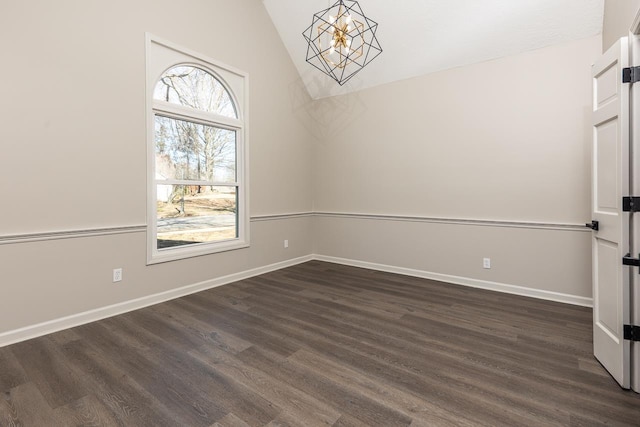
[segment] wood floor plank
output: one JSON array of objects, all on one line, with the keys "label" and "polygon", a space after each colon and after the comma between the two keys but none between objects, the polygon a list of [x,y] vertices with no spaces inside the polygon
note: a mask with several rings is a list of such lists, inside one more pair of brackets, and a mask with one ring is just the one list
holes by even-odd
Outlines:
[{"label": "wood floor plank", "polygon": [[0,348],[0,393],[6,392],[17,386],[28,382],[28,378],[19,362],[10,349],[10,347]]},{"label": "wood floor plank", "polygon": [[[146,354],[140,350],[136,344],[139,337],[132,338],[128,325],[124,322],[116,322],[122,329],[121,333],[114,332],[116,325],[111,325],[111,329],[104,326],[105,322],[83,325],[77,329],[86,341],[90,340],[93,347],[104,355],[120,369],[126,372],[151,395],[186,424],[194,426],[208,426],[227,415],[228,411],[218,405],[190,387],[188,381],[175,375],[170,366],[164,366],[147,359]],[[111,318],[106,321],[114,322]]]},{"label": "wood floor plank", "polygon": [[93,395],[88,396],[54,410],[54,416],[56,421],[59,425],[72,426],[114,426],[119,424],[118,419],[105,404]]},{"label": "wood floor plank", "polygon": [[[390,346],[389,337],[401,337],[410,342],[422,341],[419,333],[404,329],[395,327],[384,319],[377,319],[367,313],[363,314],[359,314],[357,310],[345,307],[343,311],[337,310],[325,306],[320,308],[318,314],[322,319],[314,318],[311,323],[325,323],[331,326],[337,330],[342,330],[346,327],[350,327],[352,331],[354,325],[358,326],[359,330],[372,331],[380,332],[379,337],[371,336],[367,339],[376,339],[383,340],[385,346]],[[285,312],[286,306],[286,297],[280,295],[277,307],[270,306],[275,309],[275,313]],[[432,341],[424,341],[423,343],[431,347],[439,343]],[[489,339],[496,335],[489,330],[484,332],[487,334]],[[299,313],[295,315],[296,319],[302,318],[305,313]],[[445,347],[442,351],[449,352],[455,349]],[[313,307],[314,301],[310,301],[306,307]],[[458,346],[455,350],[464,350],[464,347]],[[258,293],[265,292],[263,288],[256,291]],[[512,340],[516,337],[511,336],[507,338]],[[256,310],[260,310],[261,306],[257,306]],[[500,347],[505,346],[501,342]]]},{"label": "wood floor plank", "polygon": [[[163,340],[160,336],[156,336],[141,325],[132,324],[132,328],[141,328],[135,335],[137,338],[144,336],[145,341],[153,343],[153,346],[145,353],[146,361],[171,369],[172,373],[188,382],[193,391],[204,396],[237,417],[252,425],[263,425],[274,419],[280,411],[278,407],[267,400],[250,388],[230,377],[224,375],[212,367],[191,356],[184,348],[174,346]],[[165,329],[161,327],[160,332],[164,335]]]},{"label": "wood floor plank", "polygon": [[622,390],[592,356],[591,309],[453,285],[436,281],[316,261],[312,261],[43,337],[0,348],[0,426],[112,425],[125,426],[385,426],[640,426],[640,394]]},{"label": "wood floor plank", "polygon": [[415,420],[419,419],[431,425],[458,427],[471,427],[477,424],[428,400],[423,399],[385,382],[377,381],[371,377],[328,358],[307,350],[301,350],[288,357],[289,360],[320,371],[335,381],[347,383],[352,387],[357,387],[358,391],[375,400],[391,404],[410,416]]},{"label": "wood floor plank", "polygon": [[0,426],[9,426],[13,427],[18,426],[22,424],[18,416],[17,408],[13,402],[10,397],[10,391],[8,390],[2,393],[0,401]]},{"label": "wood floor plank", "polygon": [[72,327],[72,329],[68,329],[57,332],[48,336],[54,342],[59,345],[63,345],[69,342],[77,340],[81,338],[75,331]]},{"label": "wood floor plank", "polygon": [[292,365],[278,356],[267,351],[261,350],[256,347],[252,347],[237,355],[242,361],[255,368],[272,373],[273,376],[335,407],[342,412],[346,412],[355,418],[368,425],[407,426],[412,422],[410,418],[396,410],[362,395],[355,393],[343,384],[332,382],[318,372]]},{"label": "wood floor plank", "polygon": [[175,301],[176,305],[180,306],[189,311],[200,320],[206,322],[219,329],[242,340],[250,342],[256,345],[261,345],[283,355],[287,355],[296,351],[297,347],[292,345],[281,337],[273,335],[269,330],[265,328],[260,319],[245,314],[232,308],[228,308],[221,304],[216,304],[195,298],[190,298],[186,297]]},{"label": "wood floor plank", "polygon": [[[200,335],[194,334],[191,330],[183,328],[171,321],[171,319],[160,314],[149,308],[145,308],[118,317],[117,320],[131,325],[132,334],[139,333],[152,339],[143,341],[154,347],[157,346],[158,341],[156,337],[161,340],[171,343],[171,347],[177,350],[185,352],[197,347],[206,342],[206,338]],[[152,335],[146,334],[145,331],[151,333]]]},{"label": "wood floor plank", "polygon": [[55,408],[75,401],[87,395],[88,391],[81,386],[76,376],[64,358],[60,354],[59,348],[50,337],[43,337],[42,339],[30,340],[13,345],[11,349],[30,379],[37,387],[51,407]]},{"label": "wood floor plank", "polygon": [[236,416],[232,412],[222,419],[212,425],[212,427],[251,427],[251,426]]},{"label": "wood floor plank", "polygon": [[[81,339],[66,343],[62,350],[64,355],[77,372],[80,378],[99,400],[114,413],[121,424],[133,426],[173,426],[179,424],[179,419],[174,418],[173,413],[157,399],[136,382],[128,375],[126,370],[119,369],[113,361],[101,351],[85,340]],[[67,411],[66,416],[71,415],[72,411]]]},{"label": "wood floor plank", "polygon": [[170,322],[184,332],[199,336],[205,343],[232,353],[237,353],[249,347],[253,344],[217,328],[210,323],[199,320],[192,312],[177,304],[170,303],[156,305],[149,308],[150,310],[163,316],[166,321]]},{"label": "wood floor plank", "polygon": [[578,363],[579,369],[583,370],[587,372],[601,376],[604,378],[610,378],[609,374],[605,371],[598,361],[594,358],[590,358],[578,357]]},{"label": "wood floor plank", "polygon": [[1,405],[5,408],[0,410],[0,418],[3,422],[2,426],[49,426],[53,427],[62,426],[55,418],[53,410],[41,393],[38,387],[33,383],[29,382],[18,386],[3,395],[3,401]]},{"label": "wood floor plank", "polygon": [[261,396],[283,409],[273,422],[287,423],[297,419],[299,424],[311,427],[331,425],[340,417],[341,413],[329,405],[320,401],[313,396],[307,394],[289,384],[275,378],[269,373],[246,364],[233,355],[221,349],[204,346],[191,352],[192,355],[203,362],[215,367],[218,371],[230,378],[234,378],[249,387],[253,387]]},{"label": "wood floor plank", "polygon": [[329,302],[333,302],[369,312],[373,315],[378,316],[382,316],[396,319],[408,312],[408,309],[394,304],[389,304],[377,299],[355,298],[330,292],[331,291],[323,291],[315,289],[306,289],[297,293],[299,297],[311,300],[323,300]]},{"label": "wood floor plank", "polygon": [[[435,355],[412,355],[411,349],[407,349],[410,357],[403,356],[404,351],[400,350],[395,352],[387,348],[386,344],[381,345],[371,344],[372,339],[364,336],[353,337],[336,331],[345,329],[338,326],[326,327],[327,321],[320,322],[312,320],[303,326],[307,335],[306,344],[315,351],[336,359],[377,378],[378,381],[386,381],[431,400],[445,404],[455,401],[477,417],[485,417],[488,423],[495,423],[497,419],[507,420],[511,417],[519,420],[531,415],[531,401],[519,395],[511,395],[493,387],[493,392],[485,387],[496,383],[495,378],[487,383],[480,383],[471,369],[467,376],[460,374],[461,367],[452,359],[443,364],[444,359],[434,360]],[[295,314],[290,318],[278,317],[283,310],[272,306],[270,313],[266,308],[257,309],[263,318],[284,322],[304,318],[303,314]],[[499,418],[495,418],[494,399],[502,399],[505,413]],[[295,329],[291,326],[290,337],[301,339]],[[510,386],[511,382],[507,377],[499,385]],[[520,405],[514,404],[513,396],[519,396]],[[438,370],[431,369],[432,365],[439,366]],[[553,424],[553,420],[549,419],[546,424]],[[545,417],[544,413],[536,418]],[[452,353],[451,358],[457,357]]]}]

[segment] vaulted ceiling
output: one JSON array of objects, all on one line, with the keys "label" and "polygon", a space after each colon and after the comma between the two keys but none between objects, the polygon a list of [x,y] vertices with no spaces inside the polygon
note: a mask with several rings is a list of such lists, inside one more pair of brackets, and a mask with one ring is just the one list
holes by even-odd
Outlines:
[{"label": "vaulted ceiling", "polygon": [[602,32],[604,0],[397,0],[359,0],[360,6],[366,15],[378,23],[377,36],[384,52],[344,85],[340,85],[306,62],[307,44],[301,33],[311,24],[313,14],[332,5],[337,0],[262,0],[310,95],[315,99],[344,93],[451,68],[489,60],[596,35]]}]

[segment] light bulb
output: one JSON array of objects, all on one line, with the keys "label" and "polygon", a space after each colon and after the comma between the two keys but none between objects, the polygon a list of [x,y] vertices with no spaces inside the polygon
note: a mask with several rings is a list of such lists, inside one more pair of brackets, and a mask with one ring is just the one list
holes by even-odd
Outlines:
[{"label": "light bulb", "polygon": [[333,46],[331,46],[329,53],[331,55],[335,53],[335,47]]},{"label": "light bulb", "polygon": [[352,19],[350,15],[347,15],[346,20],[346,24],[350,24]]},{"label": "light bulb", "polygon": [[330,15],[329,18],[329,23],[332,24],[334,23],[336,19],[335,17]]}]

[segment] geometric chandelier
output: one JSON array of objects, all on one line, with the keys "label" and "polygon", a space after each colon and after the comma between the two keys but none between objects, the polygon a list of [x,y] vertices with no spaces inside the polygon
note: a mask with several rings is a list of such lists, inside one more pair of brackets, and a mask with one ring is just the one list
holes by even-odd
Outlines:
[{"label": "geometric chandelier", "polygon": [[345,83],[381,53],[382,49],[376,37],[377,23],[365,16],[357,1],[339,0],[332,6],[313,15],[312,24],[302,33],[308,44],[306,61],[335,80],[341,85]]}]

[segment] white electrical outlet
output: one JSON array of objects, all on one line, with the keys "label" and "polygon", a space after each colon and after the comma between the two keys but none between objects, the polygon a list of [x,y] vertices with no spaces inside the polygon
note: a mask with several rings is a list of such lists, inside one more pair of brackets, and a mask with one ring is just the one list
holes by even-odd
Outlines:
[{"label": "white electrical outlet", "polygon": [[122,281],[122,277],[123,273],[122,268],[118,268],[113,270],[113,283]]},{"label": "white electrical outlet", "polygon": [[284,240],[284,248],[288,248],[289,246],[289,242],[288,240]]},{"label": "white electrical outlet", "polygon": [[486,269],[490,269],[491,267],[491,259],[489,258],[483,258],[483,268]]}]

